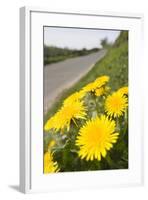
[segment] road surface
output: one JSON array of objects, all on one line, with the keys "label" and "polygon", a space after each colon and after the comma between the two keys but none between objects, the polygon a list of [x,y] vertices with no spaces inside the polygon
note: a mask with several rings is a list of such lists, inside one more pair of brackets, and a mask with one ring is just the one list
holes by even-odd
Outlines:
[{"label": "road surface", "polygon": [[52,64],[46,65],[44,68],[44,114],[48,110],[60,92],[65,89],[70,87],[89,71],[97,61],[101,59],[106,54],[106,50],[101,50],[101,51],[84,56],[68,59],[67,60]]}]

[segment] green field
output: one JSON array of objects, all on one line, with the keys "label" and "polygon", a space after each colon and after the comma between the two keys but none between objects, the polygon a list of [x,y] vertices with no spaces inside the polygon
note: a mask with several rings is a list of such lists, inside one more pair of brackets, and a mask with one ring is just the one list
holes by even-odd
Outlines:
[{"label": "green field", "polygon": [[44,117],[44,122],[46,122],[48,118],[54,114],[61,106],[63,100],[67,97],[74,92],[79,90],[84,86],[90,82],[95,80],[98,76],[105,75],[109,75],[110,77],[110,86],[115,90],[122,86],[127,85],[128,81],[128,33],[127,31],[123,31],[118,38],[115,43],[112,47],[108,49],[108,53],[106,55],[101,61],[97,62],[93,68],[86,75],[80,79],[80,81],[70,88],[64,91],[63,92],[63,93],[58,96],[55,102],[52,107],[46,114]]}]

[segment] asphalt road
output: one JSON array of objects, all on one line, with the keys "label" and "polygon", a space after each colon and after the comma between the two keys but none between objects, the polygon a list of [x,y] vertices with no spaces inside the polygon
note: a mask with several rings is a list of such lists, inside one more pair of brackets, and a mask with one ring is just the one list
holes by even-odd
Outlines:
[{"label": "asphalt road", "polygon": [[55,99],[58,95],[63,90],[71,86],[76,82],[90,70],[96,62],[102,58],[106,54],[106,50],[101,50],[101,51],[84,56],[68,59],[64,61],[52,64],[46,65],[44,68],[44,114],[47,111],[54,101]]}]

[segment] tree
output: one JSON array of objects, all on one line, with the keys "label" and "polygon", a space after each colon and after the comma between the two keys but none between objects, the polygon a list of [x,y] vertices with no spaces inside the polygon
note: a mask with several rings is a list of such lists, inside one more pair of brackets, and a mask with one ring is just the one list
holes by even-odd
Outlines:
[{"label": "tree", "polygon": [[113,44],[109,43],[109,42],[107,38],[105,36],[105,38],[101,40],[101,44],[102,48],[107,48],[111,46]]}]

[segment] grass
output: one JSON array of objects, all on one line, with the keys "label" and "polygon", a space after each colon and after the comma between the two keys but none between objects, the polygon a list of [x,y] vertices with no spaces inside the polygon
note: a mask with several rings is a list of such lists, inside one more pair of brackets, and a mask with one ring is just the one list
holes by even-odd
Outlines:
[{"label": "grass", "polygon": [[95,66],[83,77],[75,84],[70,88],[66,90],[63,91],[57,98],[52,106],[48,111],[44,117],[44,122],[46,122],[48,118],[54,114],[61,106],[62,103],[64,99],[74,92],[79,90],[84,86],[90,82],[95,80],[98,76],[105,75],[109,75],[111,79],[110,80],[110,85],[114,91],[120,87],[128,84],[128,32],[123,30],[113,46],[109,49],[105,57],[95,64]]}]

